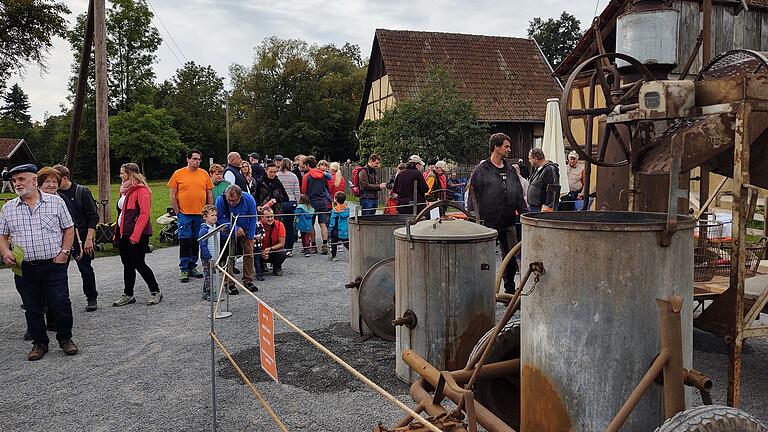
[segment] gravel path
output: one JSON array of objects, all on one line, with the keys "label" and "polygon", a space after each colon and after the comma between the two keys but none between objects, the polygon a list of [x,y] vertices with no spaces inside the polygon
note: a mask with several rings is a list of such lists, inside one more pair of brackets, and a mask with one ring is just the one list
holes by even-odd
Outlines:
[{"label": "gravel path", "polygon": [[[158,306],[144,306],[148,293],[142,281],[136,287],[138,303],[117,309],[109,306],[122,292],[122,268],[118,256],[95,260],[100,298],[100,310],[87,314],[76,266],[70,266],[70,286],[74,316],[74,339],[82,349],[79,355],[66,358],[53,341],[50,352],[39,362],[25,361],[30,344],[22,341],[24,320],[10,270],[0,271],[0,355],[0,431],[59,431],[198,431],[210,429],[210,366],[208,330],[208,304],[199,300],[200,281],[183,284],[177,281],[177,248],[157,250],[147,257],[160,282],[165,298]],[[261,370],[258,363],[256,302],[248,295],[230,297],[231,318],[217,322],[217,333],[291,431],[366,431],[379,421],[388,426],[401,417],[400,411],[339,368],[279,321],[276,328],[277,354],[282,384],[274,384]],[[286,260],[284,277],[268,276],[258,294],[277,310],[392,393],[412,406],[406,386],[394,378],[394,344],[375,339],[359,342],[348,324],[347,293],[343,286],[347,276],[346,251],[341,250],[338,262],[328,262],[325,255],[299,256]],[[247,388],[242,385],[222,356],[217,353],[217,383],[220,430],[274,431],[278,430]],[[768,383],[764,365],[768,358],[768,340],[751,339],[745,351],[743,383],[744,409],[768,423],[768,405],[761,393]],[[719,338],[697,331],[695,335],[695,366],[715,379],[715,400],[722,403],[725,397],[727,351]]]}]

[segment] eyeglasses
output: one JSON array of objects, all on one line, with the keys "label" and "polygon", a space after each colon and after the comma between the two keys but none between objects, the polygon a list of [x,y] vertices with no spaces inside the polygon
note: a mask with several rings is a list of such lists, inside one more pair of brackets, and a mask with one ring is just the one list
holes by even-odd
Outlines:
[{"label": "eyeglasses", "polygon": [[193,157],[189,159],[193,160],[201,160],[201,158],[197,157]]}]

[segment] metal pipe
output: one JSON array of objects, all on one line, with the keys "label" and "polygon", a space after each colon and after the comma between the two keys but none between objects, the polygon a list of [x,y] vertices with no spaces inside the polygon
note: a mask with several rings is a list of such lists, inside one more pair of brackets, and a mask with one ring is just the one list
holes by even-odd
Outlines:
[{"label": "metal pipe", "polygon": [[[479,380],[491,379],[511,375],[519,372],[520,368],[520,359],[513,359],[484,365],[478,375]],[[458,384],[465,384],[471,379],[474,369],[465,370],[451,371],[450,374]]]},{"label": "metal pipe", "polygon": [[[436,387],[440,378],[440,372],[412,350],[407,350],[402,353],[402,357],[406,364],[414,370],[432,386]],[[474,407],[478,422],[489,432],[517,432],[477,401],[474,401]],[[463,395],[456,392],[446,386],[443,391],[446,397],[458,405],[463,399]]]},{"label": "metal pipe", "polygon": [[646,373],[627,399],[614,418],[605,430],[605,432],[617,432],[622,426],[641,399],[643,395],[661,372],[668,359],[671,354],[662,352],[654,361]]},{"label": "metal pipe", "polygon": [[663,388],[665,417],[669,419],[679,412],[685,410],[685,399],[682,345],[682,336],[680,314],[683,303],[682,297],[673,296],[668,300],[656,299],[659,308],[661,329],[661,339],[662,353],[669,353],[669,359],[663,369],[664,383]]},{"label": "metal pipe", "polygon": [[[444,418],[450,414],[442,405],[434,402],[432,397],[426,389],[427,383],[422,379],[417,379],[410,387],[410,395],[417,405],[414,411],[418,411],[422,410],[427,412],[431,416]],[[405,416],[395,427],[404,427],[411,423],[413,419],[411,416]],[[457,432],[467,432],[466,428],[462,427],[452,429]]]},{"label": "metal pipe", "polygon": [[503,278],[506,268],[511,260],[515,257],[520,250],[522,246],[521,242],[518,242],[508,253],[504,258],[500,265],[499,269],[497,270],[495,284],[495,292],[499,293],[501,286],[501,282]]},{"label": "metal pipe", "polygon": [[702,400],[703,405],[712,405],[713,403],[710,391],[713,386],[713,381],[696,369],[684,369],[684,379],[685,385],[693,387],[699,390]]}]

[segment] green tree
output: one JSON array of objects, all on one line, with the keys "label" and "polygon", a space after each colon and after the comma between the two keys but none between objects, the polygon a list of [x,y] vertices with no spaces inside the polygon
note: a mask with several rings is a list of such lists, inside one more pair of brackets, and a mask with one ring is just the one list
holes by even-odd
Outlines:
[{"label": "green tree", "polygon": [[146,160],[151,159],[161,163],[175,163],[183,149],[178,133],[173,127],[173,118],[164,108],[157,109],[150,105],[136,104],[133,109],[110,117],[109,121],[110,133],[110,144],[116,156],[125,158],[139,164],[144,172],[144,164]]},{"label": "green tree", "polygon": [[552,67],[555,68],[562,62],[573,49],[581,38],[583,34],[580,28],[580,22],[575,16],[563,11],[560,17],[557,19],[550,18],[544,21],[539,17],[533,18],[529,23],[528,36],[535,39]]},{"label": "green tree", "polygon": [[13,72],[25,73],[25,63],[36,63],[41,69],[46,70],[45,57],[52,46],[52,39],[56,36],[64,37],[67,27],[64,15],[69,14],[70,10],[64,3],[45,0],[1,0],[0,5],[0,89],[5,88],[5,82]]},{"label": "green tree", "polygon": [[158,90],[157,94],[161,106],[167,109],[168,113],[174,117],[174,127],[179,133],[181,142],[187,147],[199,149],[207,157],[213,157],[219,161],[225,160],[225,114],[224,81],[211,66],[202,66],[189,61],[183,68],[179,69],[171,80],[163,83]]},{"label": "green tree", "polygon": [[394,165],[415,153],[423,157],[447,159],[462,163],[469,162],[466,157],[477,153],[477,148],[482,145],[486,137],[486,128],[478,123],[478,115],[472,103],[461,97],[454,82],[450,78],[446,70],[438,66],[430,69],[426,83],[413,98],[397,102],[395,106],[385,112],[383,117],[376,121],[366,121],[359,127],[359,135],[361,154],[378,153],[385,164]]},{"label": "green tree", "polygon": [[355,143],[352,134],[365,77],[358,46],[347,44],[340,48],[332,45],[312,46],[301,40],[272,37],[265,40],[256,50],[256,60],[252,66],[234,65],[230,70],[233,86],[233,94],[230,105],[233,121],[233,148],[248,151],[257,151],[270,154],[279,153],[288,156],[302,152],[335,159],[354,157]]},{"label": "green tree", "polygon": [[4,103],[2,107],[0,107],[0,114],[5,117],[20,125],[25,125],[30,128],[31,126],[29,111],[30,106],[28,97],[18,84],[14,84],[8,92],[1,97]]}]

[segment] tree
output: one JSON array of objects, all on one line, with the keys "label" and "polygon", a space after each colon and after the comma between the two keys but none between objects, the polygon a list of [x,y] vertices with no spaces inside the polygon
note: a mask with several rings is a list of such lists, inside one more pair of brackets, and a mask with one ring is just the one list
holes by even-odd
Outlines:
[{"label": "tree", "polygon": [[333,45],[311,46],[301,40],[272,37],[265,40],[256,50],[256,60],[252,66],[233,65],[230,70],[233,86],[233,93],[230,104],[233,121],[233,140],[235,149],[273,154],[293,155],[300,152],[336,159],[344,159],[354,156],[355,142],[352,134],[365,77],[359,47],[349,44],[339,47]]},{"label": "tree", "polygon": [[557,20],[550,18],[545,21],[538,17],[533,18],[529,23],[528,36],[535,39],[552,67],[555,68],[562,62],[573,49],[581,38],[583,34],[580,28],[580,21],[574,16],[564,11]]},{"label": "tree", "polygon": [[64,36],[67,28],[66,21],[63,16],[70,13],[69,9],[64,3],[45,0],[1,0],[0,5],[0,89],[5,88],[5,82],[13,72],[25,73],[25,63],[36,63],[41,69],[45,70],[45,57],[52,46],[52,39],[56,36]]},{"label": "tree", "polygon": [[167,109],[168,113],[174,117],[173,127],[179,132],[181,142],[187,147],[198,149],[206,155],[220,161],[225,159],[225,114],[224,81],[211,66],[204,67],[188,61],[183,68],[179,69],[171,80],[163,83],[158,90],[157,95],[161,106]]},{"label": "tree", "polygon": [[30,106],[28,97],[18,84],[14,84],[8,92],[1,97],[4,103],[0,110],[0,114],[17,124],[31,127],[29,111]]},{"label": "tree", "polygon": [[413,98],[397,102],[394,107],[386,111],[381,119],[374,121],[365,121],[359,128],[359,135],[361,154],[378,153],[382,158],[384,163],[394,165],[415,153],[428,158],[436,157],[466,163],[468,155],[476,154],[477,147],[483,144],[486,137],[486,128],[478,123],[478,115],[472,103],[461,97],[454,82],[450,78],[446,70],[438,66],[429,69],[428,77],[425,84]]},{"label": "tree", "polygon": [[150,158],[161,163],[169,163],[176,162],[179,156],[184,150],[179,138],[179,133],[172,127],[173,117],[164,109],[157,109],[150,105],[136,104],[133,109],[110,117],[109,121],[110,133],[110,143],[116,156],[125,158],[139,164],[144,172],[144,162]]}]

